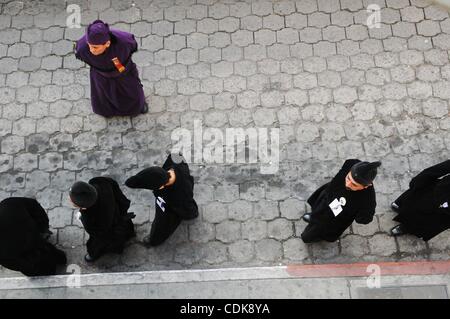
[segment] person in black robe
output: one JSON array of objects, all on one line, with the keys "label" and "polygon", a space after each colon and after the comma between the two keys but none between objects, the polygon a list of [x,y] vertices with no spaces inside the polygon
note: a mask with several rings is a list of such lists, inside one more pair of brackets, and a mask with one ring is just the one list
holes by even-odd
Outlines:
[{"label": "person in black robe", "polygon": [[47,241],[49,234],[49,220],[45,211],[42,207],[35,199],[19,197],[11,197],[0,202],[0,265],[12,270],[21,272],[27,276],[44,276],[55,275],[57,270],[57,265],[65,265],[67,261],[65,253]]},{"label": "person in black robe", "polygon": [[131,203],[122,192],[117,182],[109,177],[97,177],[89,180],[89,183],[81,182],[76,182],[72,187],[70,191],[70,199],[76,208],[80,208],[80,219],[86,231],[89,235],[89,239],[87,242],[87,254],[84,259],[88,262],[93,262],[106,253],[114,253],[121,254],[127,241],[135,236],[134,226],[131,220],[136,216],[132,213],[127,213]]},{"label": "person in black robe", "polygon": [[391,235],[396,236],[402,235],[407,233],[412,234],[427,241],[444,231],[450,228],[450,160],[448,160],[424,170],[411,180],[408,190],[393,202],[391,206],[394,211],[399,214],[393,219],[400,223],[391,230]]},{"label": "person in black robe", "polygon": [[134,36],[129,33],[109,28],[108,24],[100,20],[96,20],[87,27],[86,34],[76,42],[75,54],[76,58],[84,62],[90,66],[91,101],[94,113],[98,114],[105,117],[120,116],[134,116],[139,114],[148,112],[148,106],[145,98],[142,84],[139,77],[136,65],[132,60],[132,56],[137,50],[138,46]]},{"label": "person in black robe", "polygon": [[155,201],[156,214],[151,229],[150,234],[144,238],[144,244],[148,246],[156,246],[161,244],[174,233],[182,220],[189,220],[198,217],[198,207],[193,197],[194,184],[194,180],[190,173],[189,167],[182,156],[177,154],[170,154],[162,167],[151,167],[143,170],[134,176],[129,178],[125,183],[129,188],[139,188],[153,190]]},{"label": "person in black robe", "polygon": [[312,208],[312,212],[304,215],[303,219],[309,223],[301,235],[302,240],[306,243],[322,241],[334,242],[339,239],[343,232],[355,221],[360,224],[369,224],[373,219],[375,213],[376,201],[376,197],[373,182],[377,173],[377,168],[382,164],[379,162],[362,162],[356,159],[350,159],[345,161],[341,169],[335,177],[328,183],[322,186],[313,193],[307,201]]}]

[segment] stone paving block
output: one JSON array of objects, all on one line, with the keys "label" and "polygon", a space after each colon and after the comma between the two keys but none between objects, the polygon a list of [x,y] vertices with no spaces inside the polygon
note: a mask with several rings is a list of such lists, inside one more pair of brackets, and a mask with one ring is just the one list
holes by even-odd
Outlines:
[{"label": "stone paving block", "polygon": [[0,157],[0,172],[6,172],[12,169],[13,167],[13,157],[9,155],[3,155],[3,153]]},{"label": "stone paving block", "polygon": [[[214,97],[213,103],[215,108],[224,110],[227,109],[232,109],[236,104],[236,95],[232,93],[226,92],[222,92],[224,93],[220,93],[215,96]],[[224,86],[226,87],[226,85],[224,82]]]},{"label": "stone paving block", "polygon": [[256,257],[257,258],[264,261],[276,261],[282,258],[283,251],[281,243],[273,239],[264,239],[255,243]]},{"label": "stone paving block", "polygon": [[289,107],[287,108],[281,109],[277,114],[278,119],[281,125],[282,124],[293,124],[300,119],[300,114],[297,108],[293,107]]},{"label": "stone paving block", "polygon": [[356,235],[348,235],[343,238],[339,241],[341,242],[342,254],[354,257],[361,257],[369,253],[369,242],[373,239],[368,239],[364,237]]},{"label": "stone paving block", "polygon": [[295,238],[293,238],[288,240],[283,243],[283,252],[284,258],[286,258],[292,261],[298,262],[300,261],[304,261],[309,258],[308,246],[301,241],[302,240]]},{"label": "stone paving block", "polygon": [[338,54],[346,56],[350,56],[355,55],[361,52],[359,42],[351,40],[344,40],[337,43],[337,50]]},{"label": "stone paving block", "polygon": [[326,41],[321,41],[313,45],[313,49],[315,57],[316,56],[323,57],[327,57],[331,56],[336,55],[336,45],[333,43]]},{"label": "stone paving block", "polygon": [[393,36],[393,32],[391,28],[391,25],[382,23],[381,25],[380,23],[380,28],[375,28],[369,29],[369,34],[371,38],[380,39],[387,39]]},{"label": "stone paving block", "polygon": [[329,14],[322,12],[315,12],[313,13],[308,15],[308,26],[312,27],[323,28],[331,23],[330,20],[330,14]]},{"label": "stone paving block", "polygon": [[202,210],[203,216],[203,220],[210,223],[219,223],[227,219],[228,213],[228,209],[226,204],[215,202],[214,202],[207,205],[203,206]]},{"label": "stone paving block", "polygon": [[448,103],[445,102],[439,99],[433,98],[435,99],[430,99],[424,102],[423,107],[424,115],[436,118],[440,118],[446,115],[448,115],[449,110],[448,109]]},{"label": "stone paving block", "polygon": [[291,45],[290,48],[290,53],[292,57],[302,58],[311,57],[313,54],[313,47],[311,44],[301,43],[296,43],[298,44]]},{"label": "stone paving block", "polygon": [[66,227],[58,230],[58,243],[62,246],[66,248],[74,248],[78,246],[83,246],[84,231],[83,229],[75,226],[68,226]]},{"label": "stone paving block", "polygon": [[322,40],[322,33],[320,28],[311,27],[307,27],[299,31],[300,40],[301,42],[310,43],[316,43]]},{"label": "stone paving block", "polygon": [[293,223],[283,218],[278,218],[276,219],[268,222],[268,234],[269,238],[273,238],[277,240],[284,240],[289,238],[293,235],[294,231]]},{"label": "stone paving block", "polygon": [[22,43],[16,43],[8,47],[8,56],[9,56],[16,59],[30,55],[30,47],[28,44]]},{"label": "stone paving block", "polygon": [[346,31],[347,39],[355,41],[359,41],[364,40],[368,38],[368,31],[366,27],[361,25],[352,25],[348,27],[346,27]]},{"label": "stone paving block", "polygon": [[431,49],[432,49],[433,46],[430,39],[427,37],[425,37],[417,35],[418,36],[412,36],[412,37],[408,39],[408,48],[414,50],[425,51]]},{"label": "stone paving block", "polygon": [[235,17],[243,17],[247,16],[251,14],[252,5],[251,3],[239,2],[231,2],[229,6],[230,8],[229,15]]},{"label": "stone paving block", "polygon": [[368,239],[371,254],[379,256],[389,256],[396,253],[397,251],[397,246],[396,246],[394,237],[388,235],[382,234],[378,234]]},{"label": "stone paving block", "polygon": [[388,6],[387,8],[383,8],[380,12],[382,17],[382,22],[388,24],[393,24],[401,20],[401,15],[399,10],[396,10],[399,8]]},{"label": "stone paving block", "polygon": [[204,257],[204,261],[209,264],[213,265],[217,265],[227,261],[228,259],[227,251],[227,247],[225,244],[218,242],[209,242],[205,244],[204,244],[201,249],[203,250]]},{"label": "stone paving block", "polygon": [[266,29],[275,30],[273,31],[280,30],[284,27],[285,22],[284,21],[284,17],[278,15],[272,14],[263,17],[263,27]]},{"label": "stone paving block", "polygon": [[391,52],[402,52],[402,51],[407,49],[408,47],[407,40],[402,38],[395,37],[391,37],[391,38],[381,40],[383,41],[383,45],[385,50]]},{"label": "stone paving block", "polygon": [[215,228],[213,224],[207,223],[194,223],[193,225],[189,225],[189,239],[194,242],[202,243],[206,243],[212,240],[216,237]]},{"label": "stone paving block", "polygon": [[14,154],[17,153],[25,148],[24,137],[12,135],[2,139],[1,143],[1,147],[2,153],[10,154]]},{"label": "stone paving block", "polygon": [[262,220],[256,219],[251,219],[242,223],[242,235],[243,239],[247,239],[251,241],[255,241],[267,238],[268,234],[267,222]]},{"label": "stone paving block", "polygon": [[440,26],[438,22],[429,20],[425,20],[417,24],[417,30],[418,34],[425,36],[434,36],[440,33],[441,31]]},{"label": "stone paving block", "polygon": [[254,245],[253,243],[246,240],[242,240],[231,244],[228,248],[228,250],[231,260],[241,263],[246,262],[248,262],[254,259],[255,254],[255,250]]},{"label": "stone paving block", "polygon": [[70,226],[72,222],[72,216],[73,210],[68,208],[60,207],[49,210],[48,215],[51,227],[56,228],[63,228],[67,226]]},{"label": "stone paving block", "polygon": [[260,200],[255,204],[254,209],[254,215],[256,218],[260,218],[264,220],[272,220],[280,216],[279,212],[278,203],[279,202],[269,201],[264,201]]},{"label": "stone paving block", "polygon": [[405,236],[400,236],[396,238],[399,248],[399,252],[404,253],[417,254],[425,252],[428,248],[426,244],[426,242],[421,239],[414,236],[407,235]]},{"label": "stone paving block", "polygon": [[450,92],[445,88],[448,88],[449,81],[442,81],[434,83],[433,84],[433,88],[434,96],[438,97],[442,99],[448,100],[450,97]]},{"label": "stone paving block", "polygon": [[447,52],[441,50],[435,49],[433,49],[428,51],[424,52],[425,61],[435,66],[442,66],[448,64],[448,60],[449,58]]},{"label": "stone paving block", "polygon": [[[416,76],[415,70],[412,67],[408,66],[399,66],[391,69],[391,76],[394,81],[402,83],[407,83],[411,82],[415,80]],[[420,75],[421,78],[424,75]],[[419,77],[419,73],[417,76]]]},{"label": "stone paving block", "polygon": [[434,251],[447,251],[450,246],[450,241],[446,233],[444,232],[431,239],[428,243],[429,247]]},{"label": "stone paving block", "polygon": [[443,20],[449,16],[447,12],[440,7],[436,5],[432,5],[424,8],[425,17],[426,19],[435,20]]},{"label": "stone paving block", "polygon": [[[326,242],[317,242],[319,243],[308,244],[309,247],[311,247],[312,253],[314,258],[318,260],[326,260],[335,257],[339,255],[339,243],[337,242],[332,243]],[[358,243],[354,243],[354,245],[358,245]],[[345,252],[343,248],[343,253]]]},{"label": "stone paving block", "polygon": [[189,265],[191,265],[198,262],[204,258],[203,256],[204,252],[198,250],[197,245],[198,244],[190,243],[187,243],[179,245],[175,248],[174,261],[177,262]]}]

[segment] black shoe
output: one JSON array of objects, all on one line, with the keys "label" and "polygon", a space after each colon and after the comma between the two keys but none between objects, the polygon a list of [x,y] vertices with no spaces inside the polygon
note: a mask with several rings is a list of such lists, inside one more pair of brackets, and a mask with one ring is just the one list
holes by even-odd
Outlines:
[{"label": "black shoe", "polygon": [[148,113],[149,109],[147,102],[145,102],[144,106],[141,112],[141,114],[145,114]]},{"label": "black shoe", "polygon": [[143,238],[143,243],[146,247],[150,247],[152,246],[151,243],[151,239],[150,235],[148,235]]},{"label": "black shoe", "polygon": [[403,226],[403,225],[399,224],[401,225],[398,225],[392,228],[390,232],[392,236],[400,236],[406,234],[406,232]]},{"label": "black shoe", "polygon": [[88,254],[86,254],[84,258],[86,262],[91,263],[95,261],[97,259],[95,259]]},{"label": "black shoe", "polygon": [[47,230],[43,233],[40,233],[41,237],[45,240],[48,240],[53,233],[49,230]]},{"label": "black shoe", "polygon": [[67,263],[67,259],[66,255],[63,251],[56,249],[56,256],[57,264],[60,265],[66,265]]},{"label": "black shoe", "polygon": [[399,205],[395,202],[392,202],[391,204],[391,208],[394,212],[399,213],[400,209]]},{"label": "black shoe", "polygon": [[305,214],[304,214],[302,218],[305,222],[310,223],[312,215],[311,213],[307,213]]}]

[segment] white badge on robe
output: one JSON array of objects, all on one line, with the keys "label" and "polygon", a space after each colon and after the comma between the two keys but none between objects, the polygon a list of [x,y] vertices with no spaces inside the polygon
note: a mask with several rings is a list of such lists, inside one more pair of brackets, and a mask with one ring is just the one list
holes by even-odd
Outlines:
[{"label": "white badge on robe", "polygon": [[346,199],[343,197],[339,198],[341,199],[334,199],[329,205],[330,208],[335,216],[338,216],[343,210],[342,206],[345,206],[346,204]]},{"label": "white badge on robe", "polygon": [[166,203],[163,198],[159,197],[157,197],[156,200],[156,202],[163,212],[165,212]]},{"label": "white badge on robe", "polygon": [[449,206],[448,202],[443,203],[440,207],[441,208],[448,208]]}]

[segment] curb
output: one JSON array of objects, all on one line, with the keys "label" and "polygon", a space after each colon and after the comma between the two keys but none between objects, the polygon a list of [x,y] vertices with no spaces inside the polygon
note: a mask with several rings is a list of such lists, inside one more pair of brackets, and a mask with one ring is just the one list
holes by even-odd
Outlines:
[{"label": "curb", "polygon": [[69,287],[75,282],[81,287],[92,286],[104,286],[119,285],[185,283],[220,281],[239,281],[273,279],[331,278],[360,277],[367,277],[373,274],[374,270],[379,270],[379,276],[419,276],[450,275],[450,260],[446,261],[391,262],[369,263],[339,264],[313,265],[301,265],[293,264],[281,266],[269,267],[231,268],[184,270],[154,271],[92,274],[76,274],[41,277],[16,277],[0,279],[0,290],[8,290]]}]

